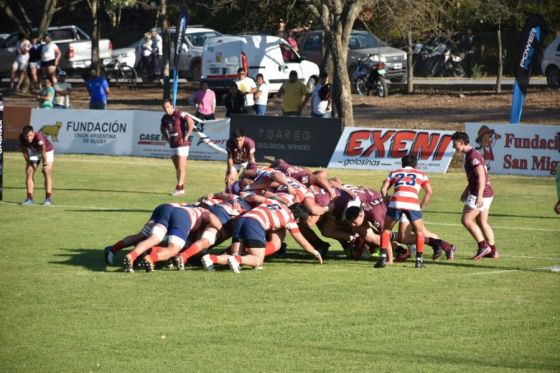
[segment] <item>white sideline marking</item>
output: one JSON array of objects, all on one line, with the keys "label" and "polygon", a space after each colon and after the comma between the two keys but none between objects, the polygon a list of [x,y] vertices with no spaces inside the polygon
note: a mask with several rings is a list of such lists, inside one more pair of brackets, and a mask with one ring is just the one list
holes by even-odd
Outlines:
[{"label": "white sideline marking", "polygon": [[560,272],[560,265],[555,265],[557,266],[548,267],[544,267],[539,269],[551,270],[549,271],[554,272],[556,273]]},{"label": "white sideline marking", "polygon": [[483,275],[498,274],[514,272],[519,272],[522,270],[497,270],[499,271],[495,271],[477,272],[471,274],[473,275]]},{"label": "white sideline marking", "polygon": [[[494,226],[493,224],[492,228],[496,229],[515,230],[533,231],[552,232],[558,232],[558,229],[536,228],[524,227],[502,226]],[[453,223],[443,223],[426,221],[426,224],[429,225],[451,226],[457,226],[461,227],[462,225],[463,224]]]},{"label": "white sideline marking", "polygon": [[[107,207],[85,206],[61,205],[57,204],[53,204],[49,206],[44,206],[39,202],[29,206],[22,206],[22,208],[29,208],[38,207],[47,209],[58,208],[79,209],[83,209],[103,211],[109,210],[112,211],[123,211],[132,210],[129,208]],[[0,204],[9,205],[22,205],[19,203],[9,202],[5,201],[0,201]]]},{"label": "white sideline marking", "polygon": [[506,255],[502,255],[502,257],[512,258],[529,259],[535,259],[554,260],[560,260],[560,258],[558,257],[542,257],[526,256],[522,256]]}]

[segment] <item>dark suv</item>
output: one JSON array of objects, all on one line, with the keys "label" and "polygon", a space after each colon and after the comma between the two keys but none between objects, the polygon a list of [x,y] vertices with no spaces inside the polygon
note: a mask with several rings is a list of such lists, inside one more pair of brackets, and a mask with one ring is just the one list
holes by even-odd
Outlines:
[{"label": "dark suv", "polygon": [[[348,65],[368,55],[377,56],[381,62],[385,62],[387,74],[386,77],[394,82],[402,82],[406,81],[407,71],[407,63],[406,54],[404,51],[391,47],[374,35],[366,31],[352,30],[349,42],[349,52],[347,60]],[[299,52],[307,59],[320,65],[322,58],[322,46],[323,32],[319,30],[307,32],[298,40]]]}]

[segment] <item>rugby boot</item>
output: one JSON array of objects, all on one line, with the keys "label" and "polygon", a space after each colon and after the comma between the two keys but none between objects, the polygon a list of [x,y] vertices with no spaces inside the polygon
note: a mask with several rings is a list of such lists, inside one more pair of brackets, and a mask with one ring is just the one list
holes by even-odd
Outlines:
[{"label": "rugby boot", "polygon": [[471,258],[474,260],[479,260],[485,257],[491,253],[491,249],[489,246],[485,246],[483,247],[478,249],[477,253]]}]

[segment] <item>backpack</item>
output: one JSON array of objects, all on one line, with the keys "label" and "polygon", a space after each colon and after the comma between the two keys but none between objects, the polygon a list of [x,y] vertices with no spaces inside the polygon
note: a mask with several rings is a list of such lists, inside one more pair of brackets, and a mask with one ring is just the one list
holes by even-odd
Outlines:
[{"label": "backpack", "polygon": [[331,99],[331,85],[332,84],[328,83],[326,84],[320,88],[318,93],[319,97],[322,101],[329,100]]}]

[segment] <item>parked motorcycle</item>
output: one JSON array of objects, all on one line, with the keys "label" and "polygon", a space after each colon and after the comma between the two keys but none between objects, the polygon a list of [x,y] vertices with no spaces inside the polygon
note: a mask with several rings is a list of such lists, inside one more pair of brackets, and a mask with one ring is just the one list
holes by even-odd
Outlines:
[{"label": "parked motorcycle", "polygon": [[447,39],[438,38],[433,41],[432,45],[419,43],[415,44],[413,52],[413,62],[414,74],[418,76],[435,77],[433,76],[446,77],[463,77],[465,74],[463,61],[465,57],[464,53],[458,51],[451,41]]},{"label": "parked motorcycle", "polygon": [[378,60],[378,56],[368,55],[352,63],[349,69],[351,82],[355,87],[357,93],[362,96],[369,96],[372,91],[379,97],[383,98],[388,96],[389,91],[384,76],[386,75],[385,64]]}]

